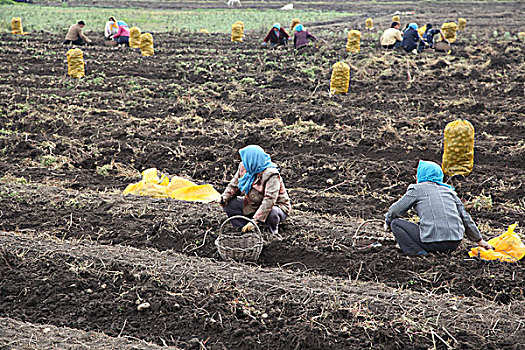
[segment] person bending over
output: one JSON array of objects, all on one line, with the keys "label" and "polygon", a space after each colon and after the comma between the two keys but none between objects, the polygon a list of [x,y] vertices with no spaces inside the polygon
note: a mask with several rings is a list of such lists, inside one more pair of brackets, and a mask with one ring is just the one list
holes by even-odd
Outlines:
[{"label": "person bending over", "polygon": [[[416,184],[410,185],[404,196],[390,207],[385,217],[385,228],[391,229],[399,246],[404,253],[411,255],[425,255],[429,252],[452,252],[459,246],[465,232],[469,239],[486,249],[494,249],[491,245],[484,241],[477,227],[453,189],[448,185],[442,182],[444,176],[440,166],[434,162],[420,161],[417,169]],[[400,219],[410,208],[414,208],[420,219],[419,224]]]},{"label": "person bending over", "polygon": [[[279,223],[286,219],[291,210],[291,202],[276,164],[271,161],[271,157],[258,145],[250,145],[240,150],[241,161],[236,173],[222,194],[220,200],[221,205],[228,216],[241,215],[252,218],[259,223],[265,223],[273,235],[278,233]],[[230,222],[237,227],[242,227],[242,233],[254,229],[254,224],[242,219],[235,219]]]},{"label": "person bending over", "polygon": [[398,22],[392,22],[391,27],[384,32],[380,39],[380,43],[383,48],[388,49],[396,49],[400,47],[403,39],[402,37],[403,33],[400,30],[401,24]]},{"label": "person bending over", "polygon": [[279,23],[275,23],[272,28],[263,41],[262,45],[266,45],[270,42],[270,47],[275,47],[281,45],[286,45],[287,41],[291,39],[288,33],[282,28],[281,27]]},{"label": "person bending over", "polygon": [[83,30],[82,30],[85,25],[85,21],[79,21],[78,23],[73,25],[70,27],[63,43],[65,45],[73,44],[74,45],[83,45],[86,43],[91,43],[92,41],[84,35]]}]

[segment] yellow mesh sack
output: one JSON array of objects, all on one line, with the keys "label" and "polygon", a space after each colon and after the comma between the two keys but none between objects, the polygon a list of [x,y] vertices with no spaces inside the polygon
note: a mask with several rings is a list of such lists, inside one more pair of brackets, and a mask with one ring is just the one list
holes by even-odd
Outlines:
[{"label": "yellow mesh sack", "polygon": [[454,43],[456,40],[456,34],[457,26],[455,22],[449,22],[447,23],[443,23],[441,29],[446,40],[447,40],[451,43]]},{"label": "yellow mesh sack", "polygon": [[13,34],[20,35],[22,35],[27,34],[23,32],[22,22],[20,17],[13,17],[11,21],[12,33]]},{"label": "yellow mesh sack", "polygon": [[294,18],[291,23],[291,27],[290,27],[292,31],[292,33],[294,29],[297,24],[300,24],[300,20],[298,18]]},{"label": "yellow mesh sack", "polygon": [[200,31],[200,33],[204,34],[205,35],[210,35],[210,33],[206,28],[202,28]]},{"label": "yellow mesh sack", "polygon": [[394,15],[392,18],[392,22],[400,22],[400,16],[398,15]]},{"label": "yellow mesh sack", "polygon": [[466,24],[467,22],[465,18],[459,18],[458,21],[458,28],[456,28],[460,31],[464,31],[466,27]]},{"label": "yellow mesh sack", "polygon": [[220,194],[214,189],[212,185],[207,184],[203,185],[197,185],[191,181],[180,177],[174,176],[171,180],[165,175],[159,173],[156,168],[151,168],[142,172],[142,178],[140,182],[128,185],[122,194],[126,195],[130,194],[133,195],[146,196],[154,198],[171,198],[179,200],[207,203],[216,200],[220,198]]},{"label": "yellow mesh sack", "polygon": [[470,122],[466,120],[457,120],[447,124],[444,131],[444,150],[442,162],[442,168],[445,174],[450,176],[461,175],[467,176],[472,171],[474,163],[474,137],[475,135],[474,128]]},{"label": "yellow mesh sack", "polygon": [[360,51],[360,44],[361,32],[357,30],[352,30],[348,32],[346,50],[349,53],[359,53]]},{"label": "yellow mesh sack", "polygon": [[367,18],[365,21],[365,28],[369,30],[372,30],[373,28],[373,19],[371,18]]},{"label": "yellow mesh sack", "polygon": [[149,33],[144,33],[139,36],[140,43],[140,47],[142,56],[150,56],[154,55],[153,38],[151,34]]},{"label": "yellow mesh sack", "polygon": [[232,25],[231,29],[231,41],[234,42],[241,42],[243,41],[244,33],[244,23],[241,21],[237,21]]},{"label": "yellow mesh sack", "polygon": [[525,32],[519,32],[518,35],[519,40],[523,41],[524,43],[525,41]]},{"label": "yellow mesh sack", "polygon": [[494,250],[487,250],[481,247],[472,248],[469,252],[469,257],[478,257],[485,260],[498,260],[502,262],[514,263],[522,259],[525,255],[525,247],[518,234],[514,232],[518,224],[514,224],[509,226],[507,231],[498,237],[493,238],[488,241],[494,248]]},{"label": "yellow mesh sack", "polygon": [[141,34],[141,30],[139,27],[133,26],[135,27],[130,28],[129,45],[132,48],[140,48],[140,40],[139,38]]},{"label": "yellow mesh sack", "polygon": [[418,28],[418,30],[417,30],[420,36],[422,37],[426,31],[427,27],[426,25],[423,26]]},{"label": "yellow mesh sack", "polygon": [[332,67],[332,71],[330,85],[330,95],[337,94],[344,94],[348,92],[350,77],[350,69],[349,65],[342,61],[335,63]]},{"label": "yellow mesh sack", "polygon": [[75,78],[80,78],[85,76],[85,70],[83,58],[83,54],[82,50],[78,48],[68,50],[66,54],[68,65],[68,73],[70,77]]}]

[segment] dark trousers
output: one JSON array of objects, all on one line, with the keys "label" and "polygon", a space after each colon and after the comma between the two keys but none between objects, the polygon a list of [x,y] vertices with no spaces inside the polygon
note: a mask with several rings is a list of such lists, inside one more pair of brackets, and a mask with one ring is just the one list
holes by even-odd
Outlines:
[{"label": "dark trousers", "polygon": [[118,36],[118,41],[117,41],[119,45],[122,44],[126,46],[129,46],[129,37],[125,36],[120,36],[119,38]]},{"label": "dark trousers", "polygon": [[417,49],[417,51],[419,54],[422,50],[424,46],[425,45],[421,42],[417,42],[419,43],[408,46],[403,47],[404,50],[408,53],[409,53],[415,49]]},{"label": "dark trousers", "polygon": [[396,239],[396,240],[403,252],[410,255],[423,254],[427,252],[440,252],[449,253],[455,250],[462,241],[446,241],[427,243],[421,242],[419,225],[407,221],[402,219],[395,219],[389,224]]},{"label": "dark trousers", "polygon": [[[277,206],[274,206],[266,219],[265,223],[269,229],[272,234],[278,234],[278,227],[280,222],[286,219],[287,215]],[[237,215],[242,215],[246,216],[250,218],[253,217],[253,214],[249,215],[243,215],[243,197],[236,197],[231,200],[224,208],[224,210],[229,217]],[[241,227],[247,224],[249,221],[242,219],[235,219],[231,221],[232,225],[236,227]]]},{"label": "dark trousers", "polygon": [[401,41],[397,40],[396,41],[394,44],[388,45],[382,45],[382,48],[387,49],[399,49],[397,48],[401,47]]},{"label": "dark trousers", "polygon": [[280,37],[279,38],[279,42],[275,43],[270,41],[270,46],[271,48],[282,45],[284,46],[288,45],[287,44],[288,39],[283,36],[282,36]]},{"label": "dark trousers", "polygon": [[78,45],[80,46],[85,44],[85,43],[82,38],[78,38],[78,39],[71,41],[73,40],[66,40],[62,43],[65,45],[73,44],[74,45]]}]

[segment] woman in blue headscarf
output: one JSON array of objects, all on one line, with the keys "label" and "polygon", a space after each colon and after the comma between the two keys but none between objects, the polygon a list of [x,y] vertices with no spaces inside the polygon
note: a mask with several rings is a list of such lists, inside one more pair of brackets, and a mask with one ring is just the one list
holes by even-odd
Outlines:
[{"label": "woman in blue headscarf", "polygon": [[262,45],[267,45],[267,43],[269,43],[271,48],[280,45],[286,45],[288,40],[292,40],[291,39],[288,33],[284,30],[279,23],[275,23],[272,28],[263,41]]},{"label": "woman in blue headscarf", "polygon": [[[404,253],[411,255],[425,255],[429,252],[450,252],[456,249],[460,244],[464,234],[471,240],[478,243],[478,245],[487,249],[494,249],[487,242],[483,240],[479,230],[465,209],[462,203],[451,186],[443,183],[443,173],[440,166],[434,162],[420,161],[417,170],[416,183],[409,186],[405,195],[390,207],[386,216],[385,225],[387,229],[391,229],[400,247]],[[419,225],[399,218],[412,208],[415,210],[419,217]]]},{"label": "woman in blue headscarf", "polygon": [[[256,221],[266,224],[273,234],[278,234],[278,224],[287,217],[291,209],[290,199],[278,170],[277,165],[272,162],[270,157],[260,146],[250,145],[240,150],[241,162],[235,175],[228,185],[221,197],[220,203],[228,216],[241,215],[251,217]],[[234,226],[243,227],[242,231],[247,232],[254,228],[253,224],[245,220],[237,219],[231,221]]]},{"label": "woman in blue headscarf", "polygon": [[410,23],[405,31],[404,30],[403,39],[401,43],[401,47],[408,53],[409,52],[420,53],[423,47],[429,45],[421,37],[418,32],[418,25],[415,23]]}]

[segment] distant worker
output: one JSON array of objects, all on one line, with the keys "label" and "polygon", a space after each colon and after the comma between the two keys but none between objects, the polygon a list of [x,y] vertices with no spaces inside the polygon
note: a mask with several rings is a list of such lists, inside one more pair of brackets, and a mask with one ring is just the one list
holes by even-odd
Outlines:
[{"label": "distant worker", "polygon": [[424,46],[428,46],[428,44],[422,39],[417,30],[419,26],[415,23],[410,23],[408,27],[404,33],[402,42],[401,43],[401,47],[407,52],[420,53]]},{"label": "distant worker", "polygon": [[[494,249],[491,245],[484,241],[477,227],[453,189],[448,185],[442,182],[444,176],[441,168],[437,163],[426,161],[420,161],[417,170],[416,183],[409,186],[404,196],[390,207],[385,217],[385,226],[392,231],[399,246],[404,253],[411,255],[425,255],[429,252],[452,252],[459,246],[465,232],[469,239],[486,249]],[[412,207],[419,217],[419,225],[400,218]]]},{"label": "distant worker", "polygon": [[122,45],[129,46],[129,41],[130,31],[128,25],[123,21],[119,21],[117,22],[118,26],[118,32],[113,37],[114,41],[115,39],[119,45]]},{"label": "distant worker", "polygon": [[263,45],[267,45],[268,41],[270,43],[270,47],[275,47],[281,45],[286,45],[287,41],[291,39],[288,33],[282,28],[281,27],[279,23],[275,23],[272,28],[263,41]]},{"label": "distant worker", "polygon": [[396,49],[401,47],[402,38],[403,34],[400,30],[401,26],[400,22],[392,22],[390,29],[385,30],[383,34],[380,39],[380,43],[383,48],[388,49]]},{"label": "distant worker", "polygon": [[447,43],[448,43],[441,29],[437,28],[433,28],[432,24],[428,23],[426,26],[426,30],[422,37],[428,44],[430,47],[434,47],[434,44],[438,34],[439,36],[440,34],[442,40]]},{"label": "distant worker", "polygon": [[73,25],[70,27],[68,32],[63,43],[65,45],[73,44],[74,45],[83,45],[87,43],[91,43],[92,41],[84,35],[82,28],[86,25],[84,21],[79,21],[78,23]]},{"label": "distant worker", "polygon": [[[220,203],[228,217],[239,215],[249,217],[258,222],[266,224],[272,234],[278,234],[279,223],[286,219],[291,210],[291,202],[276,164],[271,161],[271,157],[259,146],[251,145],[239,150],[241,160],[237,172],[226,188],[221,196]],[[242,219],[235,219],[230,222],[237,227],[243,227],[242,232],[251,231],[255,226],[251,223]]]},{"label": "distant worker", "polygon": [[302,24],[298,24],[295,26],[294,41],[294,46],[296,49],[300,49],[308,46],[309,44],[309,39],[315,41],[317,40],[315,36],[313,36],[310,32],[305,29],[304,28]]},{"label": "distant worker", "polygon": [[108,22],[106,22],[104,35],[105,35],[106,40],[112,40],[114,35],[117,34],[118,30],[118,26],[116,18],[113,16],[109,17],[109,18]]}]

